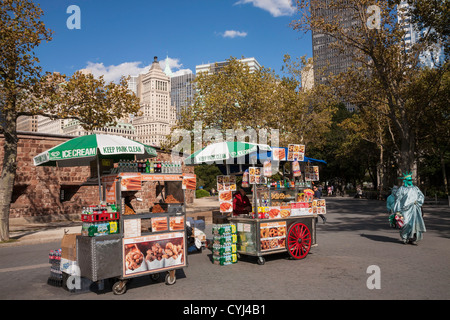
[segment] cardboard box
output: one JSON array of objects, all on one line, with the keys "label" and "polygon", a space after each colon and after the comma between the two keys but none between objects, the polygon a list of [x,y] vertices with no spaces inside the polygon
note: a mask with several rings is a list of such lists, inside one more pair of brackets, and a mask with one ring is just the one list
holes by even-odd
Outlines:
[{"label": "cardboard box", "polygon": [[65,234],[63,237],[61,244],[61,258],[73,261],[77,261],[76,253],[77,251],[77,244],[76,237],[81,235],[81,233],[76,233],[74,234]]}]

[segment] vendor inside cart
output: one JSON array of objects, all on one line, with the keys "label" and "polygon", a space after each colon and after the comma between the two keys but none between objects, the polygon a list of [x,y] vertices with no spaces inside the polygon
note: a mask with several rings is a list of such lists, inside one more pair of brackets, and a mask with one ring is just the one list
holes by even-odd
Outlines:
[{"label": "vendor inside cart", "polygon": [[249,199],[246,194],[245,190],[241,187],[238,191],[234,196],[233,203],[233,216],[246,215],[247,215],[251,212],[252,208],[251,203]]}]

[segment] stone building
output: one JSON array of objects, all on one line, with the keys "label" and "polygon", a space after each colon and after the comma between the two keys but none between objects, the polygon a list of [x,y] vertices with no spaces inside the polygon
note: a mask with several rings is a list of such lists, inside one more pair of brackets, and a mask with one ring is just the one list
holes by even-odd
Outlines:
[{"label": "stone building", "polygon": [[[99,199],[97,178],[91,178],[91,167],[73,167],[69,168],[47,167],[37,167],[33,165],[33,157],[61,143],[74,138],[70,136],[38,133],[34,132],[18,132],[18,145],[17,170],[10,210],[10,219],[23,219],[33,222],[71,219],[79,221],[82,208],[90,205],[97,204]],[[144,202],[137,202],[133,205],[136,210],[144,211],[149,210],[148,206],[155,201],[156,182],[149,182],[135,196],[143,198]],[[163,161],[171,161],[171,154],[157,149],[158,157]],[[4,136],[0,133],[0,172],[3,159]],[[186,190],[186,202],[193,203],[194,191]],[[193,173],[193,167],[183,167],[183,172]]]}]

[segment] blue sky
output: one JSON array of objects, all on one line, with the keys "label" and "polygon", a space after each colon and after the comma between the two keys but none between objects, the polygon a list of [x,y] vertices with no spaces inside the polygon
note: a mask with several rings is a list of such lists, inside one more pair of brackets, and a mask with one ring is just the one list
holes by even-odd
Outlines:
[{"label": "blue sky", "polygon": [[[294,57],[306,55],[312,57],[311,36],[293,30],[288,24],[296,18],[292,0],[176,0],[164,1],[142,0],[35,0],[44,11],[43,22],[54,32],[52,42],[40,44],[36,52],[44,71],[56,71],[71,76],[77,69],[90,68],[95,75],[103,74],[108,81],[115,81],[122,75],[135,75],[148,69],[155,55],[162,61],[168,56],[170,60],[170,65],[173,72],[191,71],[195,74],[195,65],[227,60],[231,57],[254,57],[262,65],[282,75],[283,55],[287,53]],[[73,12],[67,13],[67,8],[71,5],[78,5],[81,13],[81,29],[69,29],[66,22]]]}]

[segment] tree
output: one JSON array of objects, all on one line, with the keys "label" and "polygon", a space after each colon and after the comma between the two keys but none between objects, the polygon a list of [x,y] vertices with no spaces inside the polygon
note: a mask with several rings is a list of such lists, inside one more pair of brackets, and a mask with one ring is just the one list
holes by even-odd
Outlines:
[{"label": "tree", "polygon": [[[404,41],[405,30],[397,22],[397,5],[391,1],[379,1],[375,3],[380,10],[379,28],[374,28],[367,23],[372,17],[371,12],[366,10],[374,2],[367,0],[336,0],[332,1],[310,0],[298,0],[297,4],[299,19],[292,22],[292,26],[295,30],[306,31],[313,31],[331,36],[336,40],[332,45],[339,51],[351,54],[354,64],[349,70],[335,77],[330,77],[329,85],[334,88],[337,96],[362,109],[369,109],[379,115],[379,119],[387,117],[392,125],[392,142],[396,147],[398,167],[402,171],[416,171],[417,159],[417,142],[416,129],[420,124],[420,118],[426,111],[435,95],[429,93],[437,90],[441,78],[448,65],[441,66],[422,92],[415,93],[427,98],[421,100],[419,105],[411,95],[411,91],[420,74],[420,55],[427,49],[429,44],[426,39],[431,32],[425,32],[424,40],[417,43],[407,48]],[[329,18],[323,14],[324,10],[335,13]],[[352,21],[350,25],[342,22],[342,16]]]},{"label": "tree", "polygon": [[[259,70],[252,71],[232,56],[224,67],[219,72],[211,74],[198,74],[195,83],[197,91],[193,105],[183,114],[175,129],[180,128],[192,131],[194,121],[202,121],[205,128],[210,129],[216,129],[224,135],[227,129],[240,130],[254,130],[258,135],[260,129],[270,130],[275,129],[279,130],[279,145],[286,145],[292,143],[304,143],[318,141],[321,131],[327,130],[331,119],[331,110],[327,104],[323,105],[317,103],[313,105],[312,95],[299,90],[300,83],[293,74],[281,78],[272,71],[263,67]],[[293,63],[287,55],[285,61],[287,66]]]},{"label": "tree", "polygon": [[450,36],[450,2],[446,0],[406,0],[410,6],[409,13],[411,17],[411,22],[415,24],[420,31],[423,28],[432,30],[430,37],[432,42],[438,42],[442,44],[447,58],[450,53],[450,42],[449,44]]},{"label": "tree", "polygon": [[[449,109],[450,99],[450,71],[447,70],[439,83],[438,90],[427,93],[434,95],[434,99],[427,107],[428,112],[424,113],[421,118],[423,125],[418,128],[418,140],[422,158],[436,157],[438,161],[442,176],[443,189],[450,201],[449,186],[446,167],[450,159],[450,113]],[[416,83],[411,94],[424,92],[428,87],[428,82],[435,79],[434,73],[439,72],[434,69],[425,69]],[[417,94],[414,99],[418,101],[427,97]]]},{"label": "tree", "polygon": [[138,112],[139,106],[137,97],[129,93],[125,85],[125,78],[118,84],[111,83],[106,84],[102,78],[96,79],[91,75],[87,75],[77,72],[70,78],[56,73],[41,76],[42,70],[38,65],[39,61],[33,50],[43,41],[51,41],[51,32],[40,19],[43,12],[37,5],[30,1],[24,0],[3,0],[0,5],[0,79],[1,131],[5,138],[3,163],[0,178],[0,241],[9,240],[9,212],[16,171],[17,146],[18,140],[16,128],[17,118],[23,115],[44,115],[53,119],[60,118],[67,118],[78,119],[83,127],[88,130],[107,125],[114,125],[119,117],[125,114]]}]

